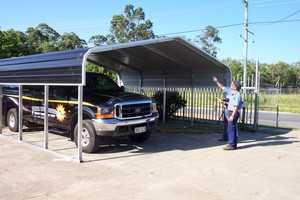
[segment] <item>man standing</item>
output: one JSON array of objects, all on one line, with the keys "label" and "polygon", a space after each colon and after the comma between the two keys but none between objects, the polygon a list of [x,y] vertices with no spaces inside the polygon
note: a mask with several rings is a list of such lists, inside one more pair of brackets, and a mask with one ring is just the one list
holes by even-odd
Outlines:
[{"label": "man standing", "polygon": [[[237,122],[239,118],[240,114],[240,110],[242,106],[242,98],[240,92],[241,86],[240,82],[236,81],[231,82],[229,98],[228,111],[228,145],[227,145],[222,149],[227,150],[235,150],[237,147],[237,143],[238,131]],[[216,82],[218,86],[224,90],[225,92],[226,87],[225,87],[220,83],[219,82],[216,77],[213,77],[214,82]]]},{"label": "man standing", "polygon": [[[228,107],[229,101],[223,101],[225,100],[223,99],[219,99],[220,103],[224,106],[223,121],[223,133],[222,137],[217,140],[219,141],[228,141]],[[225,87],[220,83],[218,81],[216,77],[213,77],[213,81],[217,83],[217,84],[224,92],[226,96],[226,100],[227,99],[229,100],[229,96],[231,93],[231,92],[230,88],[226,87]]]}]

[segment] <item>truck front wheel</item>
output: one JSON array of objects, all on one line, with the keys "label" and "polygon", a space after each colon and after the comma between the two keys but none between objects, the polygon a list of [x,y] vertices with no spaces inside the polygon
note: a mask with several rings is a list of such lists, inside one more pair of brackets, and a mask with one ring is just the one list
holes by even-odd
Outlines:
[{"label": "truck front wheel", "polygon": [[18,132],[18,118],[17,109],[15,108],[13,108],[9,110],[6,117],[6,120],[8,128],[13,132]]},{"label": "truck front wheel", "polygon": [[[86,153],[91,153],[97,151],[99,148],[100,142],[100,138],[96,133],[95,129],[91,120],[83,120],[82,127],[82,151]],[[75,127],[74,132],[74,138],[77,148],[78,146],[78,123]]]},{"label": "truck front wheel", "polygon": [[129,137],[133,142],[137,143],[141,143],[147,140],[148,140],[151,135],[151,131],[147,131],[143,133],[133,134],[135,135],[129,135]]}]

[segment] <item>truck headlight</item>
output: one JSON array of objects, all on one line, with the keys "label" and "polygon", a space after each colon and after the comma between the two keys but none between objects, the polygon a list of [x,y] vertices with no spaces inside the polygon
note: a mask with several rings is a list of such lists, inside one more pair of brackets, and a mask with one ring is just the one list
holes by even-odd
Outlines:
[{"label": "truck headlight", "polygon": [[98,107],[97,110],[97,115],[96,113],[97,119],[101,119],[114,118],[114,108],[112,107]]},{"label": "truck headlight", "polygon": [[150,109],[151,113],[156,112],[158,112],[157,109],[156,103],[151,103],[151,111]]}]

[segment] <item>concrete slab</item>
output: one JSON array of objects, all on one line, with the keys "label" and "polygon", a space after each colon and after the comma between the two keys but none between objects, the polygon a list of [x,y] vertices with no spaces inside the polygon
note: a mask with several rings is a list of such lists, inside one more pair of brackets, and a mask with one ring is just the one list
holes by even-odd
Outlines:
[{"label": "concrete slab", "polygon": [[[76,157],[77,150],[75,144],[62,136],[49,134],[49,147],[55,154],[43,150],[43,134],[27,132],[23,134],[25,143],[14,140],[19,136],[4,131],[0,139],[0,161],[1,165],[0,182],[1,199],[123,199],[144,199],[148,200],[167,199],[177,200],[188,199],[205,199],[209,200],[224,199],[242,199],[246,200],[261,199],[298,199],[300,188],[300,130],[289,131],[274,135],[259,132],[255,133],[244,132],[240,133],[238,150],[227,152],[221,149],[226,143],[216,141],[220,134],[183,134],[155,133],[145,144],[135,145],[126,138],[121,138],[114,140],[105,140],[99,151],[93,154],[83,154],[84,162],[80,164],[75,162],[66,161],[63,157],[57,156],[56,153]],[[32,143],[39,148],[31,146]]]}]

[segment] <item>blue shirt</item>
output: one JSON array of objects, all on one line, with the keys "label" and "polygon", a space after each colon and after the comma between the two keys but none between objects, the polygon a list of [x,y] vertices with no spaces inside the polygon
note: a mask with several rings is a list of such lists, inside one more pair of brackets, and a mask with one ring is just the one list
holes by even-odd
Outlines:
[{"label": "blue shirt", "polygon": [[226,94],[225,98],[230,98],[231,93],[231,89],[227,87],[224,87],[223,92],[224,90],[225,96]]},{"label": "blue shirt", "polygon": [[[223,90],[226,96],[224,97],[229,99],[230,98],[231,90],[230,88],[226,87],[225,86]],[[228,108],[228,104],[224,104],[224,114],[227,119],[229,115]]]},{"label": "blue shirt", "polygon": [[224,92],[226,92],[229,99],[228,109],[229,111],[233,111],[234,109],[234,107],[238,107],[238,109],[239,111],[242,107],[242,98],[240,92],[231,91],[231,89],[226,87],[224,87]]}]

